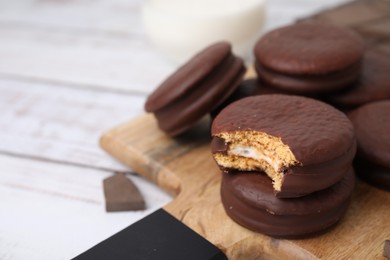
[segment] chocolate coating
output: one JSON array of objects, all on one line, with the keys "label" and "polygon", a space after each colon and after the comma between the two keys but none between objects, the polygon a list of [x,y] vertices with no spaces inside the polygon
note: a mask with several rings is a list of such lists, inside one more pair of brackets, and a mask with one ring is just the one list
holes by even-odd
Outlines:
[{"label": "chocolate coating", "polygon": [[226,65],[226,66],[206,80],[203,81],[197,89],[173,103],[155,112],[155,115],[158,120],[159,127],[171,136],[175,136],[191,127],[194,123],[225,100],[237,87],[244,73],[242,60],[238,58],[234,58],[231,63]]},{"label": "chocolate coating", "polygon": [[[210,113],[213,118],[224,108],[228,105],[238,100],[246,97],[258,95],[275,94],[279,94],[294,95],[294,93],[284,90],[273,87],[269,85],[257,78],[247,79],[242,81],[237,88],[231,95],[227,100]],[[318,96],[310,93],[302,93],[302,95],[310,97],[315,98]]]},{"label": "chocolate coating", "polygon": [[267,176],[253,173],[227,174],[223,174],[221,189],[221,197],[226,213],[237,223],[254,231],[264,233],[273,236],[290,238],[291,237],[302,237],[317,233],[327,229],[338,222],[344,214],[347,209],[351,195],[353,191],[355,183],[355,176],[351,167],[348,172],[341,181],[327,189],[313,193],[304,197],[289,199],[281,199],[274,196],[271,180]]},{"label": "chocolate coating", "polygon": [[367,103],[381,100],[390,99],[390,56],[384,55],[383,53],[372,51],[368,51],[364,57],[361,76],[358,82],[346,90],[326,97],[326,100],[338,106],[345,107],[357,107]]},{"label": "chocolate coating", "polygon": [[[258,79],[249,79],[241,81],[237,88],[224,102],[210,112],[211,117],[213,118],[224,108],[228,105],[242,98],[267,93],[268,89],[265,85],[260,83]],[[270,93],[277,93],[278,89],[274,92],[271,91]]]},{"label": "chocolate coating", "polygon": [[282,91],[286,91],[298,94],[313,94],[329,92],[333,92],[336,90],[342,89],[357,81],[361,71],[361,65],[358,63],[342,71],[320,75],[289,75],[280,73],[266,68],[258,63],[256,63],[255,68],[259,78],[267,84]]},{"label": "chocolate coating", "polygon": [[299,94],[328,93],[337,90],[344,89],[357,80],[360,73],[360,64],[362,59],[364,48],[362,39],[355,33],[348,29],[334,25],[322,23],[310,22],[304,22],[280,28],[265,34],[257,43],[254,50],[256,61],[255,68],[260,79],[273,87]]},{"label": "chocolate coating", "polygon": [[359,157],[357,157],[354,161],[354,167],[356,170],[356,174],[362,179],[374,186],[385,190],[390,191],[390,168],[378,165]]},{"label": "chocolate coating", "polygon": [[219,42],[214,44],[203,50],[182,66],[173,74],[166,79],[148,98],[145,104],[145,110],[148,112],[153,112],[180,98],[186,93],[192,90],[196,87],[196,84],[213,71],[216,67],[220,65],[222,60],[227,59],[231,54],[231,45],[226,42]]},{"label": "chocolate coating", "polygon": [[348,116],[351,120],[354,126],[358,145],[358,155],[376,164],[390,168],[390,99],[385,101],[380,101],[367,104],[351,112]]},{"label": "chocolate coating", "polygon": [[346,153],[333,160],[313,165],[305,166],[295,166],[290,168],[286,171],[280,191],[276,193],[276,197],[281,198],[291,198],[304,196],[313,192],[325,189],[341,180],[350,169],[356,150],[356,143],[354,142]]},{"label": "chocolate coating", "polygon": [[[316,191],[325,189],[340,181],[349,171],[356,152],[356,142],[353,142],[350,148],[342,155],[330,161],[304,166],[295,166],[288,168],[284,174],[282,186],[280,191],[274,191],[277,198],[292,198],[301,197]],[[221,138],[213,137],[211,145],[212,153],[227,153],[228,146]],[[221,167],[221,170],[226,173],[238,174],[236,169],[228,169]]]},{"label": "chocolate coating", "polygon": [[264,85],[260,83],[258,79],[254,78],[251,79],[243,80],[239,85],[235,92],[231,95],[227,101],[227,102],[231,103],[235,101],[245,97],[257,95],[262,94],[262,90],[264,87]]},{"label": "chocolate coating", "polygon": [[322,23],[307,22],[286,26],[272,31],[263,36],[256,45],[254,51],[256,59],[263,66],[271,70],[293,75],[321,75],[341,71],[354,65],[360,62],[364,49],[363,41],[358,35],[351,30],[334,25]]},{"label": "chocolate coating", "polygon": [[213,122],[212,127],[212,135],[215,136],[223,132],[230,132],[250,130],[255,131],[264,132],[270,135],[280,137],[283,143],[289,146],[295,157],[304,166],[313,165],[334,160],[347,152],[355,141],[354,132],[352,125],[348,118],[341,112],[331,106],[320,101],[304,97],[273,94],[275,95],[262,95],[244,98],[235,102],[228,106],[220,112]]},{"label": "chocolate coating", "polygon": [[146,111],[153,112],[157,120],[159,128],[171,136],[176,136],[186,131],[205,115],[214,109],[227,99],[235,90],[238,86],[245,72],[245,68],[242,59],[234,56],[230,51],[230,45],[224,42],[209,47],[197,55],[165,81],[156,91],[149,96],[145,105]]},{"label": "chocolate coating", "polygon": [[348,115],[352,122],[355,128],[356,136],[358,145],[357,158],[355,162],[357,173],[372,184],[385,189],[390,189],[390,106],[390,100],[369,103],[353,111]]}]

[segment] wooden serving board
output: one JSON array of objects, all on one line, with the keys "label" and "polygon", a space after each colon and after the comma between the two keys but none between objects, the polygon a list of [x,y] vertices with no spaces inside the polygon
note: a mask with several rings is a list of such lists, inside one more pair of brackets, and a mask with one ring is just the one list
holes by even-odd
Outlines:
[{"label": "wooden serving board", "polygon": [[[155,119],[150,115],[143,115],[135,120],[114,128],[103,135],[101,139],[101,145],[106,151],[144,177],[154,182],[176,197],[164,209],[225,252],[229,259],[386,259],[382,256],[385,239],[390,239],[390,194],[358,181],[351,205],[342,221],[328,233],[313,238],[300,240],[283,240],[252,232],[233,222],[225,213],[220,200],[220,187],[221,173],[213,161],[210,151],[208,134],[209,122],[202,122],[192,131],[179,139],[171,139],[158,129]],[[358,0],[314,15],[303,20],[309,19],[348,26],[360,34],[366,40],[367,47],[390,55],[390,0]],[[254,75],[253,68],[248,75]]]},{"label": "wooden serving board", "polygon": [[225,252],[229,259],[361,259],[386,259],[382,256],[385,239],[390,239],[390,193],[371,187],[364,183],[358,182],[352,199],[352,203],[346,215],[338,225],[328,233],[310,239],[294,240],[275,239],[246,229],[233,222],[225,213],[220,198],[220,187],[221,173],[215,164],[210,153],[209,122],[204,120],[186,135],[175,139],[170,138],[158,129],[153,115],[144,115],[132,121],[119,126],[105,133],[101,139],[101,145],[106,151],[144,177],[154,182],[175,197],[164,209]]}]

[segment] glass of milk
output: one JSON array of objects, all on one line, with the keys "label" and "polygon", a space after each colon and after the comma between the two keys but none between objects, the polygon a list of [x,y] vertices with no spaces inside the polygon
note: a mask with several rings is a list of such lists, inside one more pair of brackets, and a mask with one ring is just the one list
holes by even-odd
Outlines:
[{"label": "glass of milk", "polygon": [[265,22],[265,0],[145,0],[142,13],[144,27],[153,45],[165,56],[176,64],[180,64],[186,61],[196,53],[205,47],[215,42],[222,40],[229,41],[233,46],[233,52],[248,61],[252,54],[253,46],[259,37]]}]

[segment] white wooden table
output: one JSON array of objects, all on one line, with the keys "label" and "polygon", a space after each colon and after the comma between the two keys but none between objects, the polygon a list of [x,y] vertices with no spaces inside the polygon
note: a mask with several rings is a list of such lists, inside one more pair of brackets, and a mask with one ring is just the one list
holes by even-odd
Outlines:
[{"label": "white wooden table", "polygon": [[[101,133],[118,124],[130,120],[143,112],[143,104],[148,93],[175,68],[160,56],[149,43],[143,31],[140,16],[141,0],[0,0],[0,259],[69,259],[166,204],[172,198],[157,187],[132,173],[128,175],[139,188],[146,201],[147,209],[143,211],[116,213],[105,213],[102,180],[116,171],[132,171],[107,155],[98,147],[98,140]],[[266,31],[323,8],[342,2],[341,0],[269,0],[268,5],[268,17]]]}]

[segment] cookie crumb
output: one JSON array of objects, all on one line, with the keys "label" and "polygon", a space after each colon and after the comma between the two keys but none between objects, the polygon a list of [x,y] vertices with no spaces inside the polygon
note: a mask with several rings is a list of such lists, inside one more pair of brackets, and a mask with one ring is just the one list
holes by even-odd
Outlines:
[{"label": "cookie crumb", "polygon": [[301,164],[296,158],[288,146],[283,143],[280,137],[272,136],[262,132],[252,131],[236,131],[232,132],[222,132],[217,136],[227,144],[227,152],[214,154],[215,159],[219,164],[226,168],[232,168],[245,171],[260,170],[266,173],[272,179],[275,190],[280,191],[283,180],[284,170],[288,167]]}]

